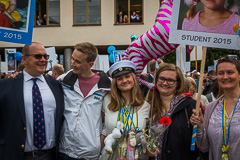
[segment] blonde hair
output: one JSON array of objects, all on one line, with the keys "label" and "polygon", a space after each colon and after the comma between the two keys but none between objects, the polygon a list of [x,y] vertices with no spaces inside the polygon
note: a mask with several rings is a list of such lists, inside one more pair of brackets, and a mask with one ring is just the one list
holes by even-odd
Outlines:
[{"label": "blonde hair", "polygon": [[56,71],[59,76],[63,74],[64,73],[64,69],[62,65],[60,64],[55,64],[53,67],[53,71]]},{"label": "blonde hair", "polygon": [[[155,77],[155,81],[154,84],[157,85],[158,77],[161,72],[166,71],[174,71],[176,72],[176,76],[177,84],[176,89],[174,95],[179,95],[183,93],[184,79],[184,77],[182,73],[180,68],[177,66],[173,64],[165,63],[161,63],[159,66],[159,68],[156,73]],[[150,111],[151,109],[150,114],[153,114],[149,116],[155,121],[159,120],[161,115],[163,111],[162,99],[161,101],[160,96],[160,95],[159,91],[155,88],[153,91],[149,91],[147,98],[147,101],[152,105]]]},{"label": "blonde hair", "polygon": [[[113,79],[110,92],[111,100],[108,106],[108,109],[111,111],[115,112],[119,110],[121,106],[121,91],[118,89],[117,84],[117,78],[113,78]],[[133,78],[134,84],[131,95],[132,96],[132,100],[130,104],[132,106],[139,106],[143,104],[144,102],[142,91],[140,90],[139,83],[136,76],[132,71],[131,73],[130,73]]]},{"label": "blonde hair", "polygon": [[191,77],[187,77],[187,78],[191,84],[195,89],[195,90],[192,94],[191,92],[192,95],[196,93],[197,85],[195,80]]}]

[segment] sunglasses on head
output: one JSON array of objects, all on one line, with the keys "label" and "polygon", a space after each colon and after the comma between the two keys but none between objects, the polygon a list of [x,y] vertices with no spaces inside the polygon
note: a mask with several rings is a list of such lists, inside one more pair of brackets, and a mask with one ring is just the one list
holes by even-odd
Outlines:
[{"label": "sunglasses on head", "polygon": [[49,55],[45,54],[44,55],[40,54],[30,54],[25,56],[33,56],[34,58],[39,60],[42,59],[43,56],[45,60],[48,60],[49,59]]}]

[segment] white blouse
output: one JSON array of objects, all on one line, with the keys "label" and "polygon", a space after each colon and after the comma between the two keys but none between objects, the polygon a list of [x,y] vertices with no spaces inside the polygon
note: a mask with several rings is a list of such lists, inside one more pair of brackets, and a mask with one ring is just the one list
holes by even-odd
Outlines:
[{"label": "white blouse", "polygon": [[[113,112],[108,109],[108,104],[110,103],[111,97],[109,94],[104,98],[103,103],[103,111],[105,114],[105,120],[106,132],[106,136],[110,134],[115,127],[116,129],[117,122],[119,111]],[[150,105],[149,103],[145,101],[142,107],[138,110],[137,114],[135,113],[134,112],[133,118],[133,122],[136,126],[137,122],[136,123],[137,118],[136,115],[138,115],[138,127],[140,130],[145,128],[146,126],[146,119],[148,119],[149,115]]]}]

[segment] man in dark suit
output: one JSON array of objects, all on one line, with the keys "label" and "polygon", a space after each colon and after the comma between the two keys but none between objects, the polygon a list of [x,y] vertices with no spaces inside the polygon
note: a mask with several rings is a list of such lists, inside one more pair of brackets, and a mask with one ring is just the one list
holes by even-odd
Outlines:
[{"label": "man in dark suit", "polygon": [[123,23],[123,17],[124,19],[123,15],[123,12],[121,11],[120,10],[118,15],[117,13],[117,23]]},{"label": "man in dark suit", "polygon": [[64,107],[63,94],[60,84],[52,78],[48,78],[42,75],[45,71],[48,63],[48,56],[44,47],[42,44],[34,42],[32,45],[25,45],[23,48],[23,61],[25,65],[25,70],[15,78],[0,80],[0,86],[1,90],[0,95],[0,160],[51,160],[56,159],[56,151],[58,147],[59,134],[62,121],[62,116]]},{"label": "man in dark suit", "polygon": [[[149,76],[144,80],[150,83],[153,83],[153,81],[156,69],[156,60],[152,60],[151,62],[150,60],[150,72]],[[148,87],[142,84],[140,87],[142,90],[144,97],[145,99],[147,94],[149,90],[149,89]],[[157,63],[158,65],[164,62],[160,59],[157,59]]]}]

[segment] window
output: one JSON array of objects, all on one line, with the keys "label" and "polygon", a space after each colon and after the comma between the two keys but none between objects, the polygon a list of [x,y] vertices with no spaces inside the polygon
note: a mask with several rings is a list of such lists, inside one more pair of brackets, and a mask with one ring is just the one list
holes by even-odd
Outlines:
[{"label": "window", "polygon": [[36,11],[35,17],[35,22],[36,26],[42,26],[59,25],[60,23],[60,0],[36,0],[36,6],[35,13]]},{"label": "window", "polygon": [[74,0],[74,24],[100,24],[101,22],[101,8],[100,3],[101,5],[101,0]]},{"label": "window", "polygon": [[[143,0],[115,0],[116,8],[115,12],[116,14],[115,19],[117,24],[122,23],[142,23],[143,21]],[[121,12],[123,13],[120,13]]]}]

